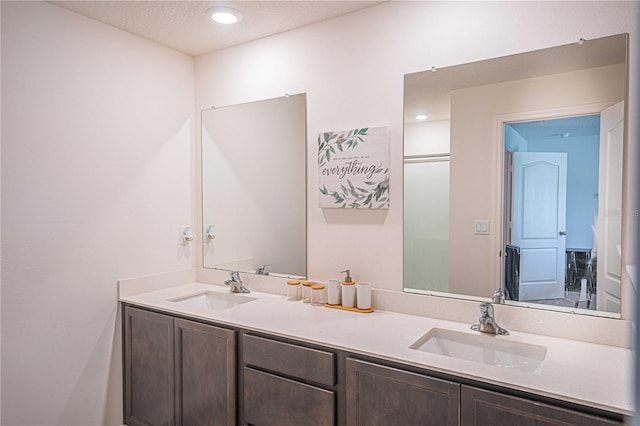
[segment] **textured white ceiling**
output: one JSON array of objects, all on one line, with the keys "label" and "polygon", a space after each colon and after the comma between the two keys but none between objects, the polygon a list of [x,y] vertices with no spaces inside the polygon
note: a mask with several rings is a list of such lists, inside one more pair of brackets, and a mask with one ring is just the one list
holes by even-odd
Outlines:
[{"label": "textured white ceiling", "polygon": [[[196,0],[176,1],[99,1],[49,1],[53,4],[113,26],[191,55],[196,56],[290,30],[345,14],[377,4],[382,1],[322,1],[314,0],[270,1],[266,0],[258,1],[239,0],[233,1],[200,1]],[[233,7],[243,13],[243,20],[232,26],[215,24],[204,11],[214,5],[224,5]]]}]

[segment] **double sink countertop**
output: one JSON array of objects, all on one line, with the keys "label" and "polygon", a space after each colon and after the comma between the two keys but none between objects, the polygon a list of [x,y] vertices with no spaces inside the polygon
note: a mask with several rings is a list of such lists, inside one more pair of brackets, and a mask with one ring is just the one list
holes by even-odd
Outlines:
[{"label": "double sink countertop", "polygon": [[[458,376],[627,415],[633,414],[633,357],[630,349],[512,331],[508,336],[483,335],[470,330],[470,324],[377,310],[372,313],[358,313],[311,305],[300,301],[289,301],[285,296],[256,292],[236,296],[255,298],[248,303],[237,304],[217,311],[196,303],[187,303],[174,301],[207,292],[229,293],[228,287],[194,282],[178,286],[120,298],[121,302],[201,320],[208,321],[326,346]],[[545,347],[546,353],[541,367],[532,372],[467,360],[409,348],[433,329],[469,334],[474,338],[496,339],[522,346],[533,345]]]}]

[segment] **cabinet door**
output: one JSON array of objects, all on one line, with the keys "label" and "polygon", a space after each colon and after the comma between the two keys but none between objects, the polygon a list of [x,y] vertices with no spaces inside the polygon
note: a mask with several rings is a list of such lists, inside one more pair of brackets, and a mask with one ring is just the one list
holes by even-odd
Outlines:
[{"label": "cabinet door", "polygon": [[459,384],[358,360],[347,359],[346,374],[347,424],[360,426],[449,425],[458,426],[459,392]]},{"label": "cabinet door", "polygon": [[180,319],[175,319],[175,348],[176,418],[176,425],[221,426],[234,425],[236,417],[236,365],[235,332],[230,330]]},{"label": "cabinet door", "polygon": [[529,400],[467,386],[462,386],[461,397],[461,426],[482,426],[486,425],[499,426],[530,426],[562,425],[571,426],[575,425],[588,426],[621,425],[622,423],[566,409],[552,406]]},{"label": "cabinet door", "polygon": [[125,306],[124,311],[124,327],[123,334],[124,338],[125,406],[125,423],[130,426],[145,425],[161,426],[174,424],[174,340],[173,321],[172,317]]},{"label": "cabinet door", "polygon": [[334,392],[312,386],[249,368],[245,366],[243,383],[244,405],[244,424],[255,426],[278,426],[293,425],[316,426],[333,426],[335,422],[335,396]]}]

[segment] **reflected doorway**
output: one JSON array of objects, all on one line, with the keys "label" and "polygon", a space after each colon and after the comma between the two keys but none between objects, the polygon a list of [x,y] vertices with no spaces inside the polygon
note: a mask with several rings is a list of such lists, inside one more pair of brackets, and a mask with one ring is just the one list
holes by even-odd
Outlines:
[{"label": "reflected doorway", "polygon": [[596,230],[598,217],[598,199],[600,144],[600,113],[580,116],[508,123],[504,124],[504,186],[504,201],[505,285],[511,299],[553,305],[596,310],[596,275],[595,270]]}]

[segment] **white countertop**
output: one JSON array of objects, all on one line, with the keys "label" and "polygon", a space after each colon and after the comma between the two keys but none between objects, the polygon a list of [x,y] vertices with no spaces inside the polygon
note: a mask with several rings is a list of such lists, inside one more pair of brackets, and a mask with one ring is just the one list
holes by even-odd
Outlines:
[{"label": "white countertop", "polygon": [[490,339],[503,339],[548,347],[541,372],[529,373],[415,350],[408,348],[432,328],[441,328],[473,334],[468,324],[384,311],[363,314],[310,305],[306,303],[288,301],[285,296],[255,292],[248,295],[258,300],[217,311],[177,303],[170,300],[207,291],[229,292],[225,286],[197,283],[183,285],[121,298],[120,301],[167,312],[323,345],[476,380],[628,415],[633,413],[633,364],[632,351],[628,349],[512,331],[509,336],[485,336]]}]

